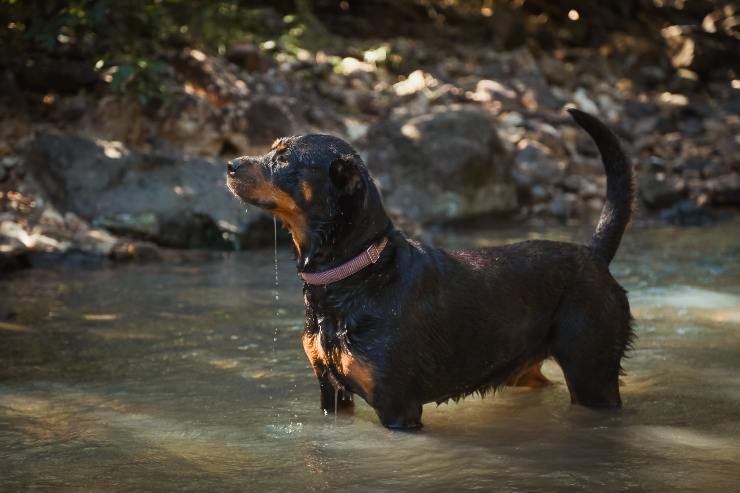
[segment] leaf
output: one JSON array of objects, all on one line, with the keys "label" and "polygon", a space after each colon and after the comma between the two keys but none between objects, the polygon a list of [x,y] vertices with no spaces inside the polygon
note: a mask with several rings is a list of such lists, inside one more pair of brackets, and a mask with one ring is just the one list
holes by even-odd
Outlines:
[{"label": "leaf", "polygon": [[129,64],[124,64],[119,66],[117,71],[112,75],[111,83],[110,83],[112,91],[121,91],[126,84],[132,77],[134,73],[134,67]]}]

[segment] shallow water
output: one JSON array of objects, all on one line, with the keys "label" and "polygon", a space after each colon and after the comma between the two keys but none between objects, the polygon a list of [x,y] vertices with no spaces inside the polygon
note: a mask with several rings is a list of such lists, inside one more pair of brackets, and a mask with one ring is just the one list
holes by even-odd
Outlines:
[{"label": "shallow water", "polygon": [[[558,367],[548,362],[544,372],[559,384],[543,390],[508,389],[495,396],[424,408],[424,431],[415,434],[385,431],[365,402],[357,402],[354,416],[326,417],[318,410],[318,389],[301,347],[302,311],[300,288],[288,250],[280,250],[280,302],[276,318],[272,249],[224,256],[223,260],[184,264],[131,265],[99,270],[39,269],[18,273],[0,280],[0,489],[102,490],[297,491],[332,489],[368,491],[681,491],[736,491],[740,482],[740,225],[736,222],[707,228],[632,230],[611,269],[629,291],[639,338],[625,366],[622,391],[625,408],[619,412],[596,412],[571,405]],[[449,246],[494,244],[534,236],[562,239],[586,237],[578,232],[559,230],[542,233],[475,231],[441,238]]]}]

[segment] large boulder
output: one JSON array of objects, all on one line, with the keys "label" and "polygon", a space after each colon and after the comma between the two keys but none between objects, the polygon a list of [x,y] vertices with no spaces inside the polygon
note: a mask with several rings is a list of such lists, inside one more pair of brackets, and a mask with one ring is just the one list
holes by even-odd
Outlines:
[{"label": "large boulder", "polygon": [[370,128],[367,137],[367,165],[380,184],[388,208],[414,221],[421,223],[447,222],[484,214],[507,214],[517,210],[516,190],[510,174],[511,159],[503,147],[490,117],[483,111],[461,107],[445,107],[420,116],[391,119]]},{"label": "large boulder", "polygon": [[225,247],[236,246],[252,221],[258,219],[258,214],[246,215],[243,207],[227,190],[225,184],[225,164],[219,160],[189,159],[168,156],[143,154],[134,152],[115,142],[94,141],[80,137],[57,135],[41,135],[30,144],[26,164],[46,196],[58,210],[72,212],[96,225],[117,233],[149,239],[163,245],[178,247]]}]

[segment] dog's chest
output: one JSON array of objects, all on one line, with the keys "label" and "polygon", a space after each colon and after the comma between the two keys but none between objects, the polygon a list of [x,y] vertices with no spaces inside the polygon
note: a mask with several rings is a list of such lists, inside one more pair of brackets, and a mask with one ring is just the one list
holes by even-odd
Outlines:
[{"label": "dog's chest", "polygon": [[359,393],[369,401],[372,397],[375,385],[372,366],[358,354],[350,349],[349,334],[346,327],[340,327],[336,320],[325,316],[317,316],[314,330],[304,332],[303,341],[304,349],[313,367],[329,373],[338,380],[344,382],[355,392]]}]

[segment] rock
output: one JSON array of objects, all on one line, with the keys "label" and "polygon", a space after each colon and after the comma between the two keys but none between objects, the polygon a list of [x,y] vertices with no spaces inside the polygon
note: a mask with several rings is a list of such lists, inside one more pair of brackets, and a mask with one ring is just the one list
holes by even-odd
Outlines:
[{"label": "rock", "polygon": [[707,180],[706,184],[710,204],[716,206],[740,206],[740,174],[735,173],[730,174]]},{"label": "rock", "polygon": [[229,247],[232,230],[244,232],[259,215],[247,216],[237,200],[225,189],[224,162],[214,160],[175,158],[133,152],[120,145],[101,141],[97,142],[78,137],[50,135],[41,135],[30,144],[27,162],[42,190],[57,210],[74,213],[98,226],[118,233],[146,239],[174,247]]},{"label": "rock", "polygon": [[550,151],[547,147],[536,141],[526,139],[522,139],[518,144],[519,150],[514,158],[513,177],[516,183],[523,186],[530,186],[534,184],[552,185],[560,175],[564,169],[564,164],[559,162],[552,157]]},{"label": "rock", "polygon": [[47,91],[67,93],[73,93],[95,84],[99,79],[99,74],[91,63],[81,60],[54,58],[56,59],[37,60],[29,59],[28,63],[24,64],[19,75],[20,86],[36,91]]},{"label": "rock", "polygon": [[226,59],[249,72],[263,72],[269,68],[270,64],[269,59],[261,53],[258,47],[248,43],[241,43],[230,47],[226,51],[224,55]]},{"label": "rock", "polygon": [[20,157],[16,155],[11,155],[3,157],[0,161],[0,166],[7,169],[11,169],[16,167],[20,165],[21,163]]},{"label": "rock", "polygon": [[[725,33],[717,32],[717,24],[709,23],[705,28],[710,25],[714,26],[715,32],[708,32],[703,29],[698,29],[694,26],[673,25],[662,29],[661,33],[667,45],[673,66],[678,69],[684,68],[696,73],[702,78],[717,76],[722,77],[726,75],[722,72],[730,67],[736,71],[739,65],[737,61],[737,35],[732,33],[732,29],[728,28]],[[734,21],[727,24],[736,26],[738,22],[737,16]],[[728,63],[728,59],[734,61]]]},{"label": "rock", "polygon": [[544,202],[550,199],[550,192],[544,187],[540,185],[535,185],[531,188],[530,193],[531,199],[533,203],[539,203]]},{"label": "rock", "polygon": [[590,97],[587,90],[579,86],[573,95],[573,101],[577,104],[578,108],[584,111],[593,115],[600,115],[599,107],[597,105]]},{"label": "rock", "polygon": [[374,126],[367,133],[367,165],[379,181],[388,207],[397,210],[412,221],[423,223],[443,222],[489,213],[511,213],[517,210],[516,190],[510,175],[510,158],[498,137],[492,121],[484,111],[454,106],[440,109],[420,116],[391,119]]},{"label": "rock", "polygon": [[[412,95],[425,89],[428,85],[427,77],[425,73],[421,70],[416,70],[411,72],[406,79],[393,85],[393,90],[397,96],[405,96]],[[427,76],[432,79],[431,76]]]},{"label": "rock", "polygon": [[246,112],[247,126],[247,137],[251,146],[265,147],[271,145],[278,137],[293,135],[292,115],[286,106],[276,99],[262,98],[258,98],[252,102]]},{"label": "rock", "polygon": [[571,63],[567,63],[548,55],[543,54],[539,60],[539,65],[544,75],[550,83],[559,86],[566,85],[576,78],[575,66]]},{"label": "rock", "polygon": [[114,260],[121,261],[151,261],[158,260],[162,257],[158,248],[153,243],[138,241],[122,241],[115,244],[108,255]]},{"label": "rock", "polygon": [[512,104],[516,102],[517,94],[514,90],[495,80],[483,79],[477,82],[475,91],[468,94],[468,95],[472,100],[481,102],[496,101],[504,101]]},{"label": "rock", "polygon": [[627,99],[624,104],[624,112],[629,118],[642,120],[643,119],[651,117],[658,113],[658,108],[656,104],[650,101],[641,101],[634,99]]},{"label": "rock", "polygon": [[524,46],[513,50],[502,52],[491,52],[484,55],[479,72],[480,78],[498,81],[505,81],[507,86],[514,88],[520,96],[521,103],[530,111],[549,109],[559,109],[562,104],[561,100],[553,94],[546,79],[540,70],[537,62],[528,48]]},{"label": "rock", "polygon": [[98,227],[104,228],[115,233],[126,234],[144,237],[156,237],[160,232],[159,218],[154,213],[148,212],[144,212],[139,214],[121,213],[116,213],[95,218],[92,223]]},{"label": "rock", "polygon": [[88,253],[91,253],[95,255],[110,256],[113,249],[119,240],[104,230],[96,229],[91,229],[86,232],[79,241],[80,249]]},{"label": "rock", "polygon": [[24,227],[17,223],[9,221],[2,221],[0,224],[0,247],[2,244],[11,245],[10,251],[14,250],[20,247],[27,250],[36,251],[66,251],[70,245],[66,242],[57,240],[44,234],[38,228],[28,231]]},{"label": "rock", "polygon": [[660,212],[660,219],[674,225],[683,226],[696,226],[705,225],[713,222],[714,218],[710,211],[696,204],[690,200],[682,200],[671,207]]},{"label": "rock", "polygon": [[579,201],[577,195],[570,193],[559,193],[553,197],[553,200],[548,205],[548,212],[553,216],[563,221],[565,221],[570,218],[579,216],[580,212],[578,206]]},{"label": "rock", "polygon": [[652,209],[660,209],[669,207],[681,200],[685,197],[685,184],[683,180],[661,174],[654,175],[644,175],[639,177],[639,194],[647,206]]},{"label": "rock", "polygon": [[161,120],[158,137],[188,155],[214,156],[218,155],[223,146],[224,138],[224,128],[228,126],[223,113],[204,97],[197,97],[189,94],[178,97],[168,109],[166,116]]},{"label": "rock", "polygon": [[375,65],[364,62],[352,57],[346,57],[342,59],[337,68],[340,73],[346,76],[353,75],[359,73],[371,73],[376,71]]}]

